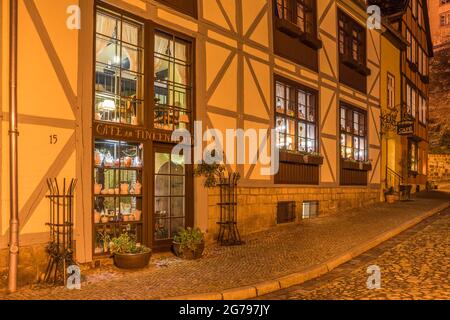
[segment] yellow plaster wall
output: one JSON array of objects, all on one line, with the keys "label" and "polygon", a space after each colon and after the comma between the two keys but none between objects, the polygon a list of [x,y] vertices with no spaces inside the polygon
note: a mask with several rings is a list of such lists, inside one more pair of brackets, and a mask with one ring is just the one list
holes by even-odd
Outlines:
[{"label": "yellow plaster wall", "polygon": [[[18,151],[19,159],[19,208],[21,219],[21,234],[32,234],[49,231],[45,224],[48,220],[48,200],[40,197],[34,199],[30,196],[46,189],[46,186],[39,183],[45,178],[48,171],[73,134],[75,126],[75,117],[68,98],[76,97],[78,76],[78,30],[69,30],[65,24],[69,16],[66,12],[68,6],[79,4],[74,0],[36,0],[28,2],[32,15],[23,1],[19,1],[18,87],[19,137]],[[9,165],[7,149],[8,143],[7,127],[8,119],[4,118],[2,122],[1,193],[1,234],[4,235],[8,228],[9,210],[8,169]],[[57,178],[75,178],[75,158],[73,154],[68,161],[60,165],[62,169]],[[8,66],[6,54],[8,42],[2,41],[2,93],[8,90],[8,76],[4,66]],[[7,32],[5,27],[8,11],[5,4],[8,1],[2,1],[2,34]],[[2,112],[7,111],[7,97],[2,94]],[[57,135],[58,142],[50,145],[50,135]],[[24,209],[31,205],[37,209],[29,212]],[[75,154],[75,143],[72,147]],[[31,217],[25,222],[27,216]]]}]

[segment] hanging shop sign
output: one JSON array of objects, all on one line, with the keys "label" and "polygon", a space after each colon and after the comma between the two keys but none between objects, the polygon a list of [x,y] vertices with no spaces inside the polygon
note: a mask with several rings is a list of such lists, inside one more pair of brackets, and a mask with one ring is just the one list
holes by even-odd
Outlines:
[{"label": "hanging shop sign", "polygon": [[414,134],[414,121],[402,121],[398,123],[397,128],[398,135],[410,135]]}]

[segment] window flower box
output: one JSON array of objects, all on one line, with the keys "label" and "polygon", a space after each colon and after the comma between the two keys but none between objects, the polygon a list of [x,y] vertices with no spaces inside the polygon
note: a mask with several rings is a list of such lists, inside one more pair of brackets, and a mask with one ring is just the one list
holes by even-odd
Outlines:
[{"label": "window flower box", "polygon": [[314,165],[322,165],[323,163],[323,158],[321,155],[317,154],[300,153],[294,152],[286,152],[281,151],[280,154],[280,162],[291,163],[307,164]]},{"label": "window flower box", "polygon": [[371,162],[355,161],[356,160],[346,159],[341,159],[341,167],[344,169],[354,170],[365,171],[370,171],[372,170],[372,166]]}]

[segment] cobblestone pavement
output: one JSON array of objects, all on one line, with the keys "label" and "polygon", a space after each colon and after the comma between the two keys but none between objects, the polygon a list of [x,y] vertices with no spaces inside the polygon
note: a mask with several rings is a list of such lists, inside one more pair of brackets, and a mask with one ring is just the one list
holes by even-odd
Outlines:
[{"label": "cobblestone pavement", "polygon": [[[406,299],[450,299],[450,239],[449,235],[450,225],[450,209],[447,209],[444,213],[434,216],[358,257],[342,265],[331,272],[323,276],[300,285],[285,289],[257,298],[263,300],[284,300],[293,299],[297,300],[346,299],[391,299],[395,300]],[[367,289],[366,281],[371,274],[367,274],[367,268],[373,265],[379,266],[381,273],[381,289]]]},{"label": "cobblestone pavement", "polygon": [[[122,271],[109,264],[98,269],[83,270],[84,279],[81,290],[69,290],[63,287],[50,288],[46,287],[25,288],[12,295],[0,294],[0,299],[153,299],[190,294],[213,292],[254,284],[301,271],[343,253],[359,244],[368,240],[450,200],[450,194],[434,192],[418,196],[414,201],[397,203],[392,205],[382,204],[309,220],[304,220],[300,224],[284,226],[245,237],[246,245],[234,247],[220,247],[214,244],[208,247],[203,258],[196,261],[183,261],[168,255],[153,258],[149,267],[138,271]],[[401,268],[408,263],[408,258],[404,252],[397,264],[393,264],[392,268]],[[422,250],[434,251],[435,241],[425,242]],[[425,285],[427,281],[417,276],[416,280]],[[441,245],[449,242],[441,239]],[[408,267],[416,270],[416,265]]]}]

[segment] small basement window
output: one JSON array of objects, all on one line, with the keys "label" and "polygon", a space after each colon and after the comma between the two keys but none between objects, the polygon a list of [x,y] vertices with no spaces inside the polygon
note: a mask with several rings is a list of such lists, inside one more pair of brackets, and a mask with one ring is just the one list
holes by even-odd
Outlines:
[{"label": "small basement window", "polygon": [[277,207],[277,224],[295,222],[296,218],[295,211],[296,206],[295,201],[281,201],[283,202],[278,202]]},{"label": "small basement window", "polygon": [[319,213],[319,202],[317,201],[305,201],[304,203],[303,201],[302,212],[302,219],[308,219],[318,217]]}]

